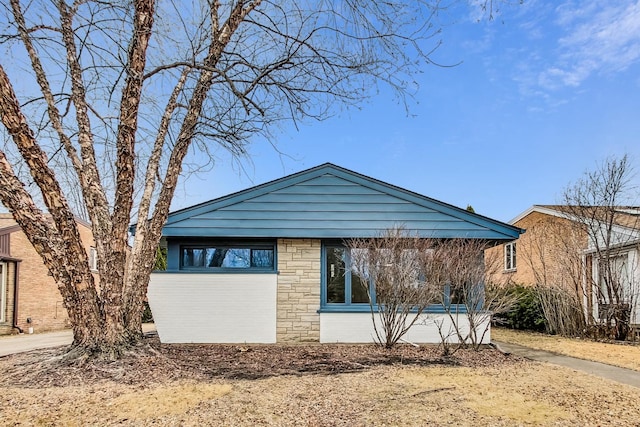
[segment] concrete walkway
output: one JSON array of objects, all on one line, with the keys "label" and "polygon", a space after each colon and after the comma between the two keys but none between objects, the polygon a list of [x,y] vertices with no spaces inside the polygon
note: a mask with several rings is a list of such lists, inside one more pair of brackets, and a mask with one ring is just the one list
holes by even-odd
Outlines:
[{"label": "concrete walkway", "polygon": [[[0,337],[0,357],[12,354],[45,348],[69,345],[73,342],[73,335],[70,329],[59,331],[34,334],[24,334],[2,337]],[[155,326],[152,322],[148,324],[143,324],[143,333],[155,331]]]},{"label": "concrete walkway", "polygon": [[640,372],[628,369],[605,364],[566,356],[546,351],[528,348],[516,344],[492,341],[496,346],[501,351],[523,357],[532,360],[551,363],[587,373],[596,376],[633,386],[640,388]]}]

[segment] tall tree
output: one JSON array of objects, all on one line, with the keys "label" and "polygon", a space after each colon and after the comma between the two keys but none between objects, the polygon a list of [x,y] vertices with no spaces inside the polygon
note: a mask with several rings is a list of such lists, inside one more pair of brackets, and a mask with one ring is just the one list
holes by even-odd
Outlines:
[{"label": "tall tree", "polygon": [[[4,4],[0,42],[6,50],[0,66],[0,114],[7,143],[0,153],[0,200],[10,210],[56,280],[72,323],[76,353],[118,357],[123,349],[140,338],[143,302],[161,233],[177,183],[186,163],[204,166],[211,162],[208,154],[220,147],[242,156],[252,136],[272,137],[271,131],[282,122],[325,118],[336,112],[335,105],[355,105],[371,94],[377,83],[384,82],[406,97],[411,74],[430,62],[439,29],[432,22],[439,9],[438,0],[376,2],[367,0],[309,0],[298,2],[255,0],[177,2],[148,0],[120,1],[9,1]],[[93,279],[73,214],[87,214],[96,244],[99,281]],[[138,222],[132,246],[129,251],[129,223]]]},{"label": "tall tree", "polygon": [[587,323],[590,323],[590,310],[583,280],[583,251],[587,242],[585,228],[565,217],[544,216],[527,227],[526,235],[518,241],[518,255],[531,271],[546,321],[547,332],[569,336],[577,336],[584,333]]}]

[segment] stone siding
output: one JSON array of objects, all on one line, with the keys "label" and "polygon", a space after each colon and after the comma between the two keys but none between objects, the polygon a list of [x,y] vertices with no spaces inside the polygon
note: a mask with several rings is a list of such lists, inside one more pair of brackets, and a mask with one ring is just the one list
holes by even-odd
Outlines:
[{"label": "stone siding", "polygon": [[321,267],[321,240],[307,239],[278,239],[278,267],[277,304],[277,342],[289,343],[298,342],[320,342],[320,319],[318,311],[320,307]]}]

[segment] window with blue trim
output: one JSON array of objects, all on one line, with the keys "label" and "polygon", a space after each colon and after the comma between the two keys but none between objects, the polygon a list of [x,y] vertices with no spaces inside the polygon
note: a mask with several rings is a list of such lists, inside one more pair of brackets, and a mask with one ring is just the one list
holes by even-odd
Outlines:
[{"label": "window with blue trim", "polygon": [[[370,309],[368,292],[371,293],[372,303],[376,306],[375,283],[371,283],[357,275],[352,268],[351,250],[368,250],[366,249],[351,249],[337,243],[323,244],[321,309],[332,310],[362,311]],[[457,306],[456,310],[464,310],[464,301],[463,288],[447,284],[442,291],[442,302],[431,305],[427,310],[439,312],[444,309],[443,304],[448,307]]]},{"label": "window with blue trim", "polygon": [[369,305],[368,291],[370,284],[353,272],[351,268],[351,261],[350,250],[344,246],[336,245],[325,245],[323,264],[324,265],[323,284],[324,289],[322,305],[336,306]]},{"label": "window with blue trim", "polygon": [[238,244],[212,244],[206,245],[202,244],[184,245],[180,247],[180,268],[187,270],[205,270],[209,271],[222,270],[254,270],[273,271],[275,264],[275,248],[273,244],[252,244],[240,243]]}]

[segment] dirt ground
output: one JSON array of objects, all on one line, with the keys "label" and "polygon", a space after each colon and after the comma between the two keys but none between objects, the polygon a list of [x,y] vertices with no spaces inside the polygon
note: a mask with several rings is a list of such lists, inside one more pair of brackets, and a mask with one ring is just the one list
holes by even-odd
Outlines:
[{"label": "dirt ground", "polygon": [[554,366],[530,362],[486,348],[478,352],[463,349],[450,358],[442,358],[438,347],[415,347],[404,345],[390,351],[370,345],[239,346],[231,345],[162,345],[152,336],[130,355],[117,362],[95,362],[71,365],[60,361],[63,349],[43,350],[0,358],[0,387],[0,425],[76,426],[83,425],[197,425],[354,426],[367,425],[390,426],[435,426],[590,425],[640,425],[640,390]]},{"label": "dirt ground", "polygon": [[640,344],[627,342],[597,342],[589,339],[569,338],[539,333],[520,331],[503,328],[492,328],[492,339],[521,345],[532,348],[549,351],[573,357],[609,364],[634,370],[640,371]]}]

